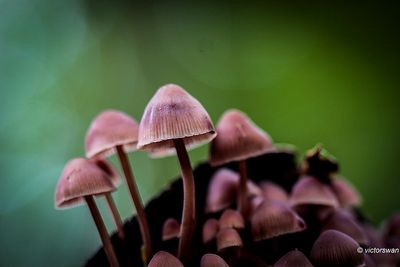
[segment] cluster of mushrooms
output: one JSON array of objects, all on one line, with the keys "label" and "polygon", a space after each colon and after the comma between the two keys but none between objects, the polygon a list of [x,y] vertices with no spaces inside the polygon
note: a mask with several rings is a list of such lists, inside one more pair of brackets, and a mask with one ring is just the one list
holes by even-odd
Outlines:
[{"label": "cluster of mushrooms", "polygon": [[[359,210],[361,199],[356,190],[344,179],[338,176],[338,163],[319,146],[309,151],[299,167],[295,160],[293,149],[287,146],[281,147],[274,144],[268,134],[258,127],[240,110],[228,110],[222,115],[215,130],[209,115],[202,105],[182,88],[174,84],[169,84],[160,88],[149,102],[139,124],[125,113],[113,110],[104,111],[93,120],[87,132],[85,143],[86,158],[74,158],[66,164],[57,185],[55,196],[55,208],[65,208],[86,203],[97,227],[103,246],[95,256],[87,262],[87,266],[140,266],[159,267],[199,266],[203,267],[244,266],[400,266],[400,254],[365,254],[363,248],[374,247],[400,247],[400,214],[395,215],[387,221],[383,230],[375,230]],[[181,178],[156,199],[152,201],[144,208],[127,153],[136,150],[144,150],[153,158],[176,154],[181,170]],[[111,194],[121,183],[119,174],[106,159],[114,154],[118,157],[137,216],[123,223]],[[210,141],[210,151],[208,163],[201,164],[193,172],[187,150]],[[94,198],[104,197],[116,226],[116,233],[110,238]]]}]

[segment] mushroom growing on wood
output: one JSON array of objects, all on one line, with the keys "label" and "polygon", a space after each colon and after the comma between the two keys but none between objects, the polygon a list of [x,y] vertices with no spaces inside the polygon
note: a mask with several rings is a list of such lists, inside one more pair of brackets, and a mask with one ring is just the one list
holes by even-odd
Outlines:
[{"label": "mushroom growing on wood", "polygon": [[65,166],[56,188],[55,199],[56,208],[66,208],[86,202],[88,206],[101,238],[105,252],[112,267],[119,267],[119,264],[105,226],[95,202],[92,196],[101,195],[114,191],[115,187],[106,173],[95,164],[84,158],[77,158],[68,162]]},{"label": "mushroom growing on wood", "polygon": [[130,166],[126,152],[136,150],[136,147],[138,139],[138,125],[136,121],[123,112],[112,110],[106,110],[97,116],[92,122],[86,134],[85,145],[86,156],[89,158],[104,158],[110,155],[117,153],[119,161],[121,163],[125,178],[134,206],[137,212],[138,220],[143,242],[143,246],[145,253],[145,261],[151,258],[152,254],[151,236],[150,235],[147,219],[133,173]]},{"label": "mushroom growing on wood", "polygon": [[258,156],[275,150],[271,140],[267,133],[258,127],[243,113],[241,111],[232,109],[225,112],[220,119],[217,125],[217,130],[218,136],[212,141],[210,149],[209,161],[212,166],[216,166],[235,161],[239,163],[240,178],[239,191],[239,209],[245,219],[247,219],[250,209],[248,199],[248,194],[247,183],[248,177],[246,160],[249,158]]},{"label": "mushroom growing on wood", "polygon": [[168,84],[159,89],[147,105],[141,120],[139,128],[139,135],[137,147],[140,149],[150,151],[153,155],[162,156],[168,155],[176,151],[182,174],[184,195],[181,228],[181,237],[178,249],[178,256],[184,262],[186,262],[190,249],[196,222],[195,197],[194,179],[189,157],[186,149],[208,142],[213,139],[216,135],[212,122],[207,112],[199,102],[183,89],[177,85],[173,84]]}]

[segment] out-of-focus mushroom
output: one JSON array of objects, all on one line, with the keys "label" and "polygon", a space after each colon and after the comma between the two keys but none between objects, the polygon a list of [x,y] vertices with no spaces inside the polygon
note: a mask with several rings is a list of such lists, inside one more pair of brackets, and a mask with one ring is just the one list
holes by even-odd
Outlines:
[{"label": "out-of-focus mushroom", "polygon": [[239,209],[245,219],[247,218],[250,210],[248,199],[247,185],[248,177],[246,160],[249,158],[259,156],[275,149],[268,134],[255,125],[245,114],[238,110],[231,109],[225,112],[220,119],[217,125],[217,130],[218,136],[211,142],[209,161],[211,165],[215,166],[234,161],[239,163],[240,178],[239,191]]}]

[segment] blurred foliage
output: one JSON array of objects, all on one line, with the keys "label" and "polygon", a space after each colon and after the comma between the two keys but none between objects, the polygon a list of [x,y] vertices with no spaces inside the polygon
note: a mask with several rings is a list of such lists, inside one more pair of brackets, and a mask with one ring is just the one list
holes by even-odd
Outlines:
[{"label": "blurred foliage", "polygon": [[[53,197],[55,185],[64,163],[73,157],[82,156],[84,135],[92,118],[104,108],[120,109],[140,120],[145,105],[157,88],[163,84],[173,82],[181,85],[202,102],[215,122],[225,109],[235,107],[245,111],[255,122],[268,131],[275,141],[295,144],[301,154],[320,141],[341,162],[341,173],[356,185],[365,198],[363,210],[377,223],[399,208],[398,195],[400,184],[397,171],[399,144],[398,140],[400,107],[398,90],[399,76],[398,7],[387,2],[338,3],[316,2],[275,3],[260,5],[247,5],[222,1],[196,3],[165,1],[149,1],[140,4],[134,1],[100,1],[0,0],[0,11],[0,266],[78,266],[97,249],[100,241],[86,207],[63,211],[54,210]],[[143,198],[146,202],[179,174],[175,158],[151,160],[142,152],[130,156]],[[115,195],[118,206],[124,218],[133,215],[126,188],[121,188]],[[193,164],[207,158],[207,146],[190,152]],[[114,227],[100,198],[99,203],[110,231]]]}]

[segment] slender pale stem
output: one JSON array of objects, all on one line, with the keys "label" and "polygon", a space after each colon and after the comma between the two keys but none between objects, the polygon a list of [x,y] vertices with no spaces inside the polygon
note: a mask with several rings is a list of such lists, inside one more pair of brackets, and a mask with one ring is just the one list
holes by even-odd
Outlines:
[{"label": "slender pale stem", "polygon": [[136,184],[134,176],[132,171],[126,154],[123,150],[122,146],[117,146],[116,148],[119,160],[122,166],[130,194],[137,213],[137,217],[139,226],[141,233],[146,258],[145,260],[146,262],[151,259],[152,255],[152,251],[151,238],[147,218],[143,206]]},{"label": "slender pale stem", "polygon": [[196,218],[195,195],[195,190],[194,179],[189,157],[187,153],[183,139],[175,139],[174,143],[177,153],[178,159],[180,164],[182,177],[183,181],[183,210],[181,226],[181,237],[179,243],[178,252],[178,256],[183,263],[187,262],[188,257],[191,250],[192,240],[194,232],[196,225]]},{"label": "slender pale stem", "polygon": [[247,219],[249,212],[248,194],[247,189],[248,174],[247,169],[247,165],[246,160],[243,160],[239,161],[239,168],[240,176],[239,189],[238,191],[239,193],[238,208],[242,215],[244,219]]},{"label": "slender pale stem", "polygon": [[111,266],[112,267],[119,267],[119,264],[112,245],[106,228],[102,219],[99,211],[92,196],[85,196],[85,200],[88,206],[99,233],[106,255]]},{"label": "slender pale stem", "polygon": [[117,228],[118,234],[121,239],[123,239],[125,238],[125,234],[123,228],[123,224],[119,213],[112,196],[111,193],[105,193],[105,198],[110,211],[112,215],[114,221]]}]

